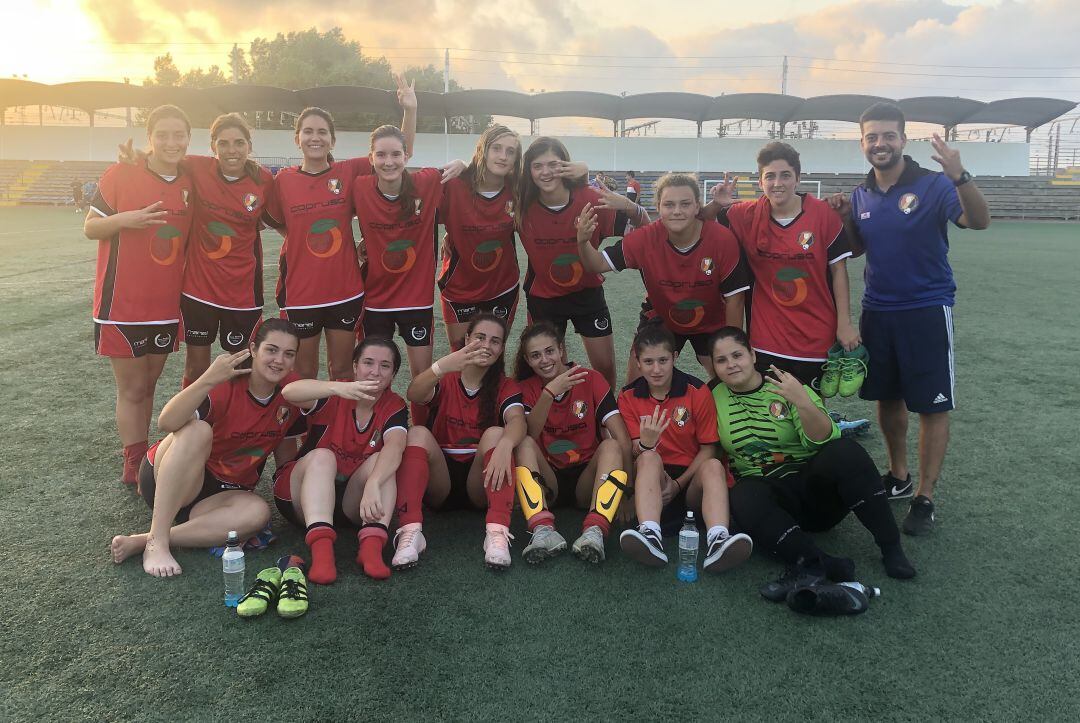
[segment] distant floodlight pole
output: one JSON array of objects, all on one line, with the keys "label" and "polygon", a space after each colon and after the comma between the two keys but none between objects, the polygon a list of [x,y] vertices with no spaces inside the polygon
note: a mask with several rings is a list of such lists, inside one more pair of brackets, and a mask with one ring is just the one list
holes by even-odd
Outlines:
[{"label": "distant floodlight pole", "polygon": [[[449,93],[450,89],[450,60],[449,49],[446,47],[444,55],[444,95]],[[448,120],[444,115],[444,134],[449,135],[449,125]],[[450,142],[447,138],[447,144]]]},{"label": "distant floodlight pole", "polygon": [[782,77],[781,90],[781,94],[785,95],[787,94],[788,76],[788,57],[786,54],[783,58]]},{"label": "distant floodlight pole", "polygon": [[238,45],[234,43],[231,53],[230,63],[231,67],[232,84],[238,84],[238,60],[239,50]]}]

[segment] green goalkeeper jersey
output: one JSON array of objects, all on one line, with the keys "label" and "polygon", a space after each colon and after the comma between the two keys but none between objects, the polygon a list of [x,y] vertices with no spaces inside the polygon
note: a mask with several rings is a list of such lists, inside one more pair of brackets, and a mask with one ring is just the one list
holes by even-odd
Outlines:
[{"label": "green goalkeeper jersey", "polygon": [[[763,476],[768,477],[781,477],[796,471],[819,451],[824,444],[840,436],[839,427],[833,421],[830,437],[820,442],[809,439],[805,434],[796,406],[771,389],[771,385],[765,382],[755,390],[743,393],[734,392],[718,380],[713,380],[710,385],[717,409],[718,429],[721,444],[729,457],[735,477]],[[809,387],[804,386],[812,402],[825,413],[825,408],[818,394]]]}]

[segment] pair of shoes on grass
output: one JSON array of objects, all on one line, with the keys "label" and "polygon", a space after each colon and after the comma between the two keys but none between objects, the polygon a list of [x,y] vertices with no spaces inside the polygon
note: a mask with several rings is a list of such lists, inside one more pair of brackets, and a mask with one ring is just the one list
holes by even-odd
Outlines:
[{"label": "pair of shoes on grass", "polygon": [[822,398],[829,398],[838,395],[849,398],[858,392],[866,378],[869,355],[865,347],[861,344],[849,352],[838,343],[829,350],[827,360],[823,366],[823,372],[820,382],[820,390]]},{"label": "pair of shoes on grass", "polygon": [[[705,572],[719,573],[734,568],[749,559],[754,545],[747,534],[726,532],[714,536],[707,544],[707,551],[702,567]],[[620,536],[620,546],[627,555],[638,562],[651,567],[660,567],[667,564],[668,558],[663,546],[662,537],[653,529],[644,524],[635,529],[627,529]]]},{"label": "pair of shoes on grass", "polygon": [[259,572],[254,583],[240,600],[236,609],[240,617],[256,617],[266,613],[270,606],[276,603],[278,615],[283,618],[289,619],[302,616],[307,612],[309,605],[307,582],[303,571],[298,566],[290,566],[283,571],[278,567],[270,567]]}]

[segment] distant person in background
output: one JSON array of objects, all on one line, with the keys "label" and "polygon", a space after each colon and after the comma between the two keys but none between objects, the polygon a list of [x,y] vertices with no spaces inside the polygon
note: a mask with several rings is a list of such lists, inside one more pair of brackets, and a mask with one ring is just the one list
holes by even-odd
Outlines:
[{"label": "distant person in background", "polygon": [[[638,203],[640,196],[641,185],[636,179],[636,175],[634,171],[626,171],[626,186],[625,195],[631,202]],[[620,211],[616,215],[614,227],[615,235],[625,235],[632,227],[627,216],[624,212]]]},{"label": "distant person in background", "polygon": [[75,208],[75,213],[85,213],[85,197],[83,189],[83,184],[77,179],[73,179],[70,184],[72,189],[73,200]]},{"label": "distant person in background", "polygon": [[839,193],[830,200],[843,218],[855,254],[866,253],[865,280],[861,335],[870,357],[867,378],[859,395],[864,399],[877,401],[879,422],[885,438],[890,468],[881,478],[887,494],[894,499],[912,495],[912,482],[907,463],[908,411],[920,414],[918,489],[901,528],[908,535],[927,535],[934,527],[933,493],[942,466],[949,437],[949,411],[955,407],[955,370],[952,311],[956,287],[948,257],[947,225],[951,222],[962,228],[986,229],[991,221],[987,203],[964,167],[958,151],[949,147],[936,133],[932,138],[933,160],[942,166],[942,173],[924,169],[902,151],[907,143],[904,114],[896,104],[876,103],[860,116],[861,147],[872,168],[849,200]]}]

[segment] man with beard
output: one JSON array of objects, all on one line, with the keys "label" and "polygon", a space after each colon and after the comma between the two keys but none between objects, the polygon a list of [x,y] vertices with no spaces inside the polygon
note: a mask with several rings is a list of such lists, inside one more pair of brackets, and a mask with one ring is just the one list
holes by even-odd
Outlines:
[{"label": "man with beard", "polygon": [[867,109],[860,118],[861,146],[872,169],[848,201],[840,193],[830,201],[843,217],[854,251],[866,254],[861,336],[870,356],[867,377],[859,395],[864,399],[877,401],[879,422],[887,445],[889,471],[881,477],[886,495],[893,499],[912,496],[912,482],[907,463],[908,411],[920,414],[918,488],[901,528],[909,535],[928,534],[934,527],[933,491],[942,466],[949,435],[949,411],[955,407],[955,380],[952,309],[956,287],[948,258],[948,222],[963,228],[986,229],[990,221],[988,205],[961,161],[959,151],[949,147],[936,133],[932,138],[933,160],[942,166],[941,173],[923,168],[902,152],[906,144],[905,119],[899,106],[880,102]]}]

